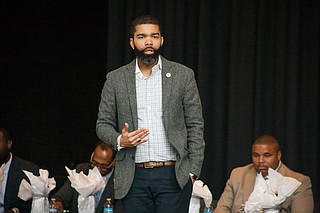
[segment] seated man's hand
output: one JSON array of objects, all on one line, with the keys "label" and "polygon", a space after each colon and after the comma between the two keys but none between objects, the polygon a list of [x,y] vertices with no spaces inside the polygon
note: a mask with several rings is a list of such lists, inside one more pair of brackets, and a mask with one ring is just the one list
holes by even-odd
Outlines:
[{"label": "seated man's hand", "polygon": [[58,211],[60,211],[64,210],[64,208],[62,202],[58,201],[55,202],[55,203],[58,209]]}]

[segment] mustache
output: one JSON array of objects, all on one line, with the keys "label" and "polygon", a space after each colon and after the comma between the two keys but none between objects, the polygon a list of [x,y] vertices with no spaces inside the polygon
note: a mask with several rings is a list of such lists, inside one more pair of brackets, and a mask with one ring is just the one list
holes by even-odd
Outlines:
[{"label": "mustache", "polygon": [[150,46],[151,47],[147,47],[143,49],[143,51],[150,50],[156,51],[155,50],[154,48]]}]

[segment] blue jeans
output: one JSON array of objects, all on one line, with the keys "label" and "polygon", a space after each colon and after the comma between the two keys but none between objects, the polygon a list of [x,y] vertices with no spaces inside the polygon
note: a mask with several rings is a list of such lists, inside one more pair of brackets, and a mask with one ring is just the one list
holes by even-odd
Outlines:
[{"label": "blue jeans", "polygon": [[177,182],[175,172],[175,166],[164,166],[162,167],[148,169],[136,167],[135,175],[133,183],[126,197],[122,199],[124,207],[126,213],[188,213],[189,205],[190,200],[192,192],[192,183],[190,179],[189,181],[183,189],[181,189]]}]

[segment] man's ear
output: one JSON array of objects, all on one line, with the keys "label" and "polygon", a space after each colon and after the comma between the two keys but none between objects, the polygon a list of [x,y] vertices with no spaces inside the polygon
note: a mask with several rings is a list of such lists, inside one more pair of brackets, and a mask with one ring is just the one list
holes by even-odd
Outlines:
[{"label": "man's ear", "polygon": [[7,142],[7,146],[10,151],[12,147],[12,142],[13,144],[12,140],[8,140]]},{"label": "man's ear", "polygon": [[134,47],[134,43],[133,38],[130,38],[130,42],[129,40],[131,48],[134,49],[136,49]]}]

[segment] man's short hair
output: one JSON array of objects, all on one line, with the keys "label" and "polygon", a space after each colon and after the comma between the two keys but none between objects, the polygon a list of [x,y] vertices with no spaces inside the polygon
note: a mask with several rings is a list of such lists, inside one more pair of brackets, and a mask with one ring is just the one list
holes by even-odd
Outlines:
[{"label": "man's short hair", "polygon": [[162,35],[162,26],[159,20],[154,17],[150,15],[143,15],[134,19],[131,24],[130,31],[130,37],[133,38],[136,30],[136,26],[143,24],[151,24],[158,25],[159,27],[160,34]]},{"label": "man's short hair", "polygon": [[279,151],[280,151],[280,146],[278,141],[274,136],[266,134],[262,134],[264,135],[261,135],[255,138],[252,144],[252,146],[257,144],[272,145],[274,144],[276,146],[276,150]]}]

